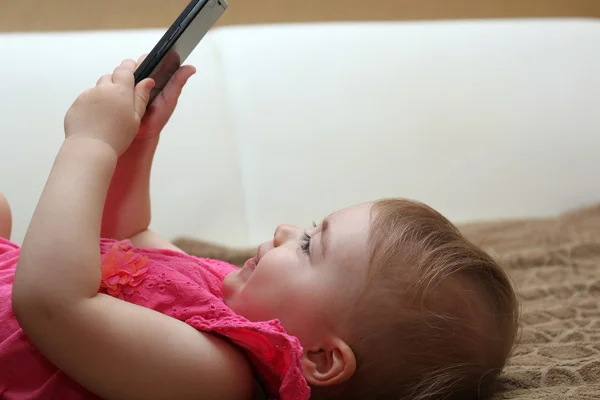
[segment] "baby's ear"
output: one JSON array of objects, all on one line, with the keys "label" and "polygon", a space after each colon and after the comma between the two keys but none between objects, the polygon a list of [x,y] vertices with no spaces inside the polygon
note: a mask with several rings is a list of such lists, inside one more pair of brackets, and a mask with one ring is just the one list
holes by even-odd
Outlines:
[{"label": "baby's ear", "polygon": [[303,374],[309,385],[316,386],[329,386],[343,383],[352,377],[356,370],[356,360],[353,350],[342,340],[336,337],[321,348],[309,349],[304,350],[302,361],[303,367]]}]

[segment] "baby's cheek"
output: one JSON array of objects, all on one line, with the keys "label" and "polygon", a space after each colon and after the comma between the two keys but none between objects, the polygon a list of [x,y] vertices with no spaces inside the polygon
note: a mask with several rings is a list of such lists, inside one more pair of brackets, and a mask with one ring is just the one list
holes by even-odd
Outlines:
[{"label": "baby's cheek", "polygon": [[343,310],[348,310],[348,304],[353,303],[353,296],[350,295],[350,289],[342,282],[337,282],[328,283],[327,279],[323,278],[310,287],[306,288],[305,295],[307,306],[313,308],[315,313],[320,313],[322,319],[327,319]]}]

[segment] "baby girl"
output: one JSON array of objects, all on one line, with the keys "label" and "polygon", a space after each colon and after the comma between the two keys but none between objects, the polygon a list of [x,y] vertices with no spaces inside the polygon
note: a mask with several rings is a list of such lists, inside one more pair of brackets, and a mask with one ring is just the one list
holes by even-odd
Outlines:
[{"label": "baby girl", "polygon": [[272,239],[259,247],[256,256],[239,269],[223,262],[189,256],[148,229],[150,222],[149,184],[151,164],[160,133],[175,109],[182,88],[195,69],[189,65],[180,68],[160,96],[147,108],[152,79],[134,84],[135,61],[127,60],[74,101],[65,118],[65,137],[29,225],[22,249],[10,242],[10,210],[0,195],[0,311],[0,399],[262,399],[476,399],[488,396],[512,349],[517,329],[517,300],[507,276],[492,258],[466,239],[447,219],[427,206],[407,200],[390,199],[357,205],[337,212],[306,230],[284,225],[277,228]]}]

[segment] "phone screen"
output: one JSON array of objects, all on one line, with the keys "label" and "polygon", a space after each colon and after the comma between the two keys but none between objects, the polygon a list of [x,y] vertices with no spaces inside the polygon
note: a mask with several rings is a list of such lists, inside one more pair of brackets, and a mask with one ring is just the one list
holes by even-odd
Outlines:
[{"label": "phone screen", "polygon": [[[169,39],[157,53],[158,58],[167,51],[160,62],[149,76],[155,80],[155,86],[150,95],[150,103],[162,91],[172,76],[179,68],[218,19],[223,13],[227,7],[227,3],[223,0],[202,0],[196,6],[201,10],[196,13],[192,12],[173,32],[169,38],[175,38],[183,29],[183,32],[174,43]],[[196,14],[195,18],[192,16]]]}]

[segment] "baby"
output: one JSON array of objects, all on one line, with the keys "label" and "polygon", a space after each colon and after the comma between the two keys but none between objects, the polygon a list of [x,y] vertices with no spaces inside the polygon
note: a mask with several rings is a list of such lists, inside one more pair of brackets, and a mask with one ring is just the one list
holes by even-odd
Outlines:
[{"label": "baby", "polygon": [[354,206],[337,212],[307,230],[283,225],[276,228],[273,239],[258,248],[257,255],[240,269],[219,261],[189,256],[148,229],[150,222],[149,182],[152,159],[162,130],[175,108],[182,89],[195,68],[182,66],[156,100],[147,108],[152,79],[134,84],[135,61],[127,60],[76,100],[65,116],[65,137],[32,218],[22,248],[8,241],[10,232],[10,210],[4,201],[0,205],[0,290],[0,398],[5,399],[276,399],[479,399],[488,396],[511,351],[517,330],[517,300],[507,276],[491,257],[468,241],[446,218],[423,204],[401,199],[389,199]]}]

